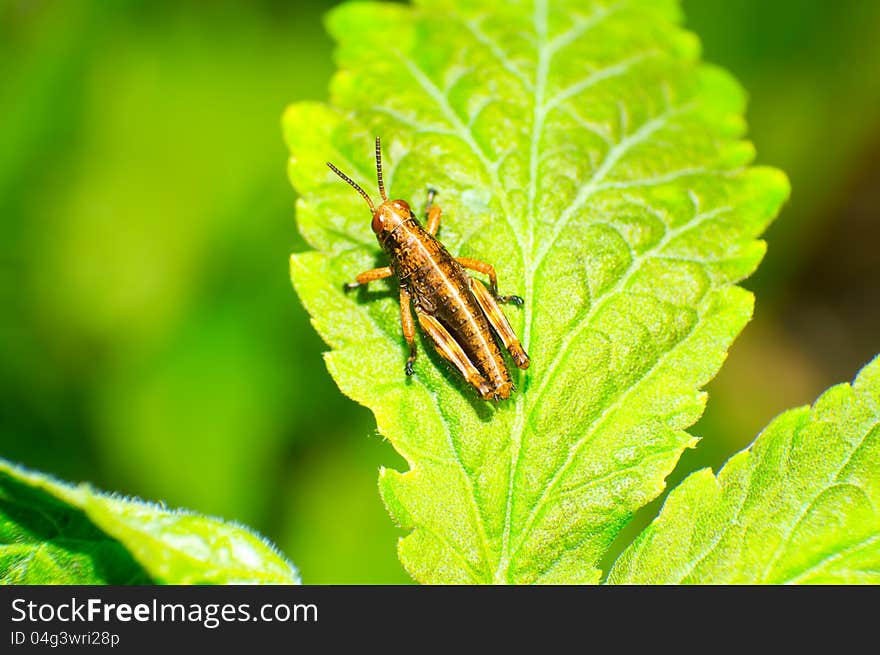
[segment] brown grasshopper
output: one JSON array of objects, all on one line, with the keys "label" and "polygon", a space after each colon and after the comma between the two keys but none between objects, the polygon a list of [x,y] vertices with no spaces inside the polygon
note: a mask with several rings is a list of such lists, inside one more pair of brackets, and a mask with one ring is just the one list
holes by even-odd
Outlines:
[{"label": "brown grasshopper", "polygon": [[[375,152],[378,186],[383,202],[377,208],[365,191],[331,163],[326,162],[334,172],[361,194],[372,212],[372,229],[392,265],[366,271],[358,275],[355,282],[344,285],[347,291],[375,280],[396,276],[399,282],[401,325],[410,351],[404,371],[411,376],[417,352],[411,303],[422,327],[430,338],[439,354],[452,363],[470,385],[474,387],[483,399],[508,399],[514,388],[509,371],[493,334],[498,336],[520,369],[528,368],[530,360],[498,303],[510,302],[522,306],[522,297],[498,295],[496,274],[492,265],[470,258],[454,258],[435,237],[440,224],[441,208],[434,203],[436,192],[429,188],[426,212],[426,230],[418,223],[408,203],[402,199],[388,200],[383,182],[380,139],[376,138]],[[466,275],[466,268],[485,274],[490,282],[489,291],[481,281]]]}]

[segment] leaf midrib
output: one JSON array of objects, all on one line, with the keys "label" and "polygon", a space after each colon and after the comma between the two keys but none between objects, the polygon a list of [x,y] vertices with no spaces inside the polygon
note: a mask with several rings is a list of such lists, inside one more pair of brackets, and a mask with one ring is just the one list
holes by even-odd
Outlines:
[{"label": "leaf midrib", "polygon": [[[529,247],[523,250],[523,266],[525,271],[532,271],[531,258],[535,237],[535,205],[537,194],[538,153],[544,117],[541,111],[550,64],[546,51],[547,25],[547,9],[546,0],[535,0],[533,19],[536,37],[537,59],[534,89],[533,113],[530,140],[530,148],[528,205]],[[511,435],[510,458],[502,537],[502,545],[494,575],[496,583],[509,583],[510,547],[514,485],[521,453],[525,421],[524,392],[516,397],[514,422]],[[524,309],[522,342],[527,350],[530,344],[532,319],[534,311],[534,275],[527,273],[524,292],[527,299]]]},{"label": "leaf midrib", "polygon": [[[525,255],[527,305],[524,318],[523,342],[528,348],[534,311],[534,291],[537,273],[543,260],[573,216],[601,187],[601,183],[607,175],[632,148],[648,140],[652,134],[666,126],[672,116],[686,111],[688,107],[674,108],[649,121],[611,147],[600,165],[581,187],[573,200],[556,221],[549,238],[533,262],[531,258],[535,243],[538,151],[545,121],[550,112],[571,96],[565,96],[562,101],[545,104],[543,96],[554,54],[593,27],[598,25],[622,5],[617,5],[612,9],[598,11],[591,17],[547,44],[546,26],[547,14],[547,0],[535,0],[535,21],[538,50],[538,64],[536,68],[535,98],[530,147],[529,223],[530,229],[529,247]],[[520,463],[522,441],[527,418],[523,413],[524,395],[517,396],[517,413],[512,435],[513,442],[505,516],[502,551],[495,574],[495,582],[507,582],[511,561],[526,540],[551,491],[567,472],[576,454],[595,430],[591,430],[571,447],[565,462],[557,469],[529,514],[514,551],[510,552],[513,489]],[[670,230],[658,244],[640,258],[633,258],[631,265],[618,281],[611,293],[604,294],[607,300],[624,287],[638,267],[652,251],[661,249],[674,238],[691,227],[696,217],[678,230]],[[634,62],[645,58],[640,54],[621,63],[594,71],[581,83],[577,84],[579,92],[613,75],[626,73]],[[570,336],[557,351],[553,361],[547,368],[530,406],[528,417],[532,414],[556,367],[573,340]],[[600,303],[596,298],[584,318],[569,335],[580,333],[584,323],[592,320]],[[615,403],[605,410],[593,426],[600,425],[610,409],[615,408],[646,376],[642,376]]]}]

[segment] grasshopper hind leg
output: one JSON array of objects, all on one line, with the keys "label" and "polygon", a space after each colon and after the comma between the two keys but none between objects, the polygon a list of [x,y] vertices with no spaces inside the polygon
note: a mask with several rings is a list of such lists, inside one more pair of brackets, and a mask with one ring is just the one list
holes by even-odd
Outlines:
[{"label": "grasshopper hind leg", "polygon": [[470,385],[475,388],[481,397],[486,400],[494,399],[495,392],[485,378],[477,369],[460,346],[444,326],[434,317],[416,308],[416,313],[420,324],[434,344],[439,354],[452,363]]},{"label": "grasshopper hind leg", "polygon": [[518,368],[527,370],[531,361],[495,298],[478,279],[470,278],[472,290],[477,301],[490,324],[512,357]]}]

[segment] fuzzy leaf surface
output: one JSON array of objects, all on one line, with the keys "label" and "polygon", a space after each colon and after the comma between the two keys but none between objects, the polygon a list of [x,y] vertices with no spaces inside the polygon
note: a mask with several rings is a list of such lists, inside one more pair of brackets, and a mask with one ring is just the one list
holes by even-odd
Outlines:
[{"label": "fuzzy leaf surface", "polygon": [[197,514],[98,492],[86,485],[72,486],[38,473],[30,472],[0,459],[0,582],[7,584],[178,584],[299,583],[299,575],[295,568],[266,541],[244,527]]}]

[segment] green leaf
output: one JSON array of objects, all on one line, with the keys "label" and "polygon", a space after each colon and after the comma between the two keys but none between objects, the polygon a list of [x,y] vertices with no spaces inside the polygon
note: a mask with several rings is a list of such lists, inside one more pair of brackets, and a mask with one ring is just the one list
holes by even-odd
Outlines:
[{"label": "green leaf", "polygon": [[709,468],[694,473],[671,492],[659,516],[619,558],[609,576],[610,583],[880,583],[880,357],[864,368],[852,386],[843,383],[828,390],[812,406],[790,410],[775,418],[748,449],[732,457],[715,478]]},{"label": "green leaf", "polygon": [[[789,193],[786,178],[776,170],[747,167],[755,153],[743,137],[744,93],[726,73],[699,63],[697,38],[677,27],[680,17],[676,2],[510,2],[422,0],[415,7],[354,2],[332,12],[327,23],[339,46],[330,106],[311,103],[290,106],[284,120],[300,231],[314,250],[291,257],[292,282],[330,348],[326,365],[344,393],[373,410],[380,430],[409,463],[410,471],[382,470],[379,487],[391,515],[409,534],[399,542],[399,557],[412,576],[422,582],[597,582],[597,560],[634,511],[658,495],[683,449],[696,443],[684,430],[702,414],[705,398],[700,389],[717,371],[730,344],[752,314],[752,296],[734,284],[754,271],[766,247],[757,239]],[[453,253],[494,263],[503,293],[523,294],[527,305],[508,312],[532,359],[531,369],[514,377],[520,392],[496,405],[480,401],[423,341],[413,380],[403,376],[405,354],[393,282],[362,295],[342,293],[342,285],[366,268],[382,264],[363,201],[323,166],[330,159],[367,189],[375,189],[371,147],[376,134],[385,143],[386,181],[393,194],[421,206],[428,186],[438,189],[444,216],[439,235]]]},{"label": "green leaf", "polygon": [[150,584],[149,576],[120,543],[102,531],[91,522],[82,510],[72,506],[23,478],[23,472],[0,462],[0,584]]},{"label": "green leaf", "polygon": [[0,583],[134,584],[154,582],[172,584],[299,583],[297,570],[267,542],[244,527],[196,514],[97,492],[84,484],[75,487],[23,469],[0,458]]}]

